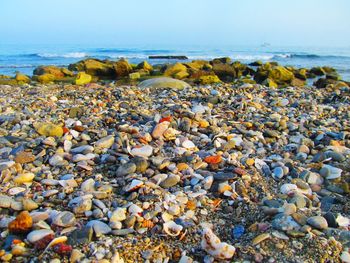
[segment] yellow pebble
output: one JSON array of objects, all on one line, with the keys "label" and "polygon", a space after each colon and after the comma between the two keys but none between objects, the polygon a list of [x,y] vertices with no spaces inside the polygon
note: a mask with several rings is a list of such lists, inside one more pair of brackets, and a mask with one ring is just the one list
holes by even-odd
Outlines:
[{"label": "yellow pebble", "polygon": [[178,166],[177,167],[178,171],[182,171],[188,169],[189,168],[188,164],[184,163],[180,163],[176,165]]},{"label": "yellow pebble", "polygon": [[5,250],[0,250],[0,256],[1,258],[4,254],[5,256]]},{"label": "yellow pebble", "polygon": [[11,260],[13,255],[9,253],[10,254],[7,254],[1,257],[1,260],[4,261],[10,261]]},{"label": "yellow pebble", "polygon": [[201,120],[199,123],[199,127],[202,128],[207,128],[209,126],[209,122],[205,120]]},{"label": "yellow pebble", "polygon": [[250,122],[244,122],[244,125],[248,128],[252,128],[253,126],[254,125]]},{"label": "yellow pebble", "polygon": [[246,160],[246,164],[250,166],[254,165],[255,161],[253,160],[255,159],[249,158]]}]

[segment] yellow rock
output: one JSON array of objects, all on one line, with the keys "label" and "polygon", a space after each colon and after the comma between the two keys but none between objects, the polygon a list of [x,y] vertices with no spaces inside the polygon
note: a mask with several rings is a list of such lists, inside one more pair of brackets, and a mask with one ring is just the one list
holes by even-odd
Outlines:
[{"label": "yellow rock", "polygon": [[63,135],[63,131],[62,127],[49,123],[34,123],[34,127],[39,134],[45,136],[56,136],[60,137]]},{"label": "yellow rock", "polygon": [[37,79],[40,83],[44,84],[53,82],[56,78],[53,74],[45,73],[47,74],[45,74],[38,76],[37,75]]},{"label": "yellow rock", "polygon": [[186,71],[181,71],[176,73],[175,72],[174,77],[177,79],[181,79],[185,78],[189,76],[189,73]]},{"label": "yellow rock", "polygon": [[164,74],[166,76],[173,76],[177,73],[182,71],[183,72],[187,72],[187,67],[184,65],[178,62],[179,63],[177,63],[173,65],[169,65],[165,71]]},{"label": "yellow rock", "polygon": [[221,82],[221,81],[217,75],[209,75],[205,76],[201,76],[199,79],[200,83],[204,85],[208,84],[217,83]]},{"label": "yellow rock", "polygon": [[78,85],[84,85],[90,83],[92,79],[92,76],[88,74],[87,74],[84,72],[79,72],[75,81],[75,84]]},{"label": "yellow rock", "polygon": [[152,71],[153,69],[152,65],[151,65],[146,61],[144,61],[142,62],[137,65],[137,69],[141,69],[149,71]]},{"label": "yellow rock", "polygon": [[130,73],[129,76],[129,78],[135,80],[140,78],[141,76],[139,72],[133,72],[135,73]]},{"label": "yellow rock", "polygon": [[32,182],[35,176],[33,173],[22,173],[24,174],[20,174],[15,177],[14,176],[13,182],[14,180],[14,183],[20,184],[24,183],[28,183]]},{"label": "yellow rock", "polygon": [[31,79],[27,76],[23,74],[19,73],[17,73],[15,77],[16,81],[20,83],[30,83]]}]

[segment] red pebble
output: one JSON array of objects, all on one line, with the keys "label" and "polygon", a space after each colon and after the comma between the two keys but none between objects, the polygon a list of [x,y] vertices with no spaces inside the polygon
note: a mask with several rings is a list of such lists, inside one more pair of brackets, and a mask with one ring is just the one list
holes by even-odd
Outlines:
[{"label": "red pebble", "polygon": [[64,135],[65,134],[69,132],[69,129],[68,128],[64,126],[65,127],[62,127]]},{"label": "red pebble", "polygon": [[171,122],[172,118],[171,116],[166,116],[168,117],[164,117],[159,120],[159,123],[165,122],[166,121]]},{"label": "red pebble", "polygon": [[50,242],[54,239],[54,235],[52,234],[50,234],[46,236],[39,240],[34,243],[34,245],[35,249],[40,250],[45,249]]},{"label": "red pebble", "polygon": [[70,253],[71,253],[72,249],[72,246],[62,243],[60,243],[58,244],[54,246],[53,245],[53,249],[57,254],[62,255],[66,255]]}]

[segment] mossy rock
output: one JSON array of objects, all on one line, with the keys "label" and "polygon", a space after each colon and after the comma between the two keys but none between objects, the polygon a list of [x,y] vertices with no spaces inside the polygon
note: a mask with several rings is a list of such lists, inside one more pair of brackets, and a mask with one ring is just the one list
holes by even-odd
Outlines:
[{"label": "mossy rock", "polygon": [[187,67],[181,63],[178,62],[172,65],[168,65],[165,70],[164,72],[164,76],[173,77],[174,77],[176,73],[181,72],[187,72]]},{"label": "mossy rock", "polygon": [[33,72],[34,75],[43,75],[48,74],[53,75],[55,79],[63,78],[65,75],[62,71],[62,69],[58,67],[54,66],[39,66],[41,67],[37,67]]},{"label": "mossy rock", "polygon": [[316,88],[321,89],[326,88],[328,85],[335,84],[337,81],[333,79],[321,78],[318,79],[318,80],[313,83],[313,84]]},{"label": "mossy rock", "polygon": [[28,77],[28,76],[21,73],[17,73],[15,77],[15,80],[20,84],[30,83],[31,81],[30,77]]},{"label": "mossy rock", "polygon": [[278,86],[278,84],[273,80],[268,78],[266,79],[262,82],[263,85],[269,87],[273,88],[277,88]]},{"label": "mossy rock", "polygon": [[232,62],[231,58],[227,57],[222,57],[220,58],[216,58],[211,61],[211,64],[219,64],[221,63],[226,64],[230,64]]},{"label": "mossy rock", "polygon": [[263,62],[260,60],[256,60],[258,61],[255,61],[249,64],[249,66],[259,66],[263,65]]},{"label": "mossy rock", "polygon": [[84,72],[79,72],[76,79],[75,80],[75,84],[78,85],[84,85],[90,83],[92,79],[92,76]]},{"label": "mossy rock", "polygon": [[56,76],[52,74],[47,73],[42,75],[37,76],[33,76],[33,80],[35,80],[43,84],[51,83],[55,81],[56,80]]},{"label": "mossy rock", "polygon": [[199,83],[203,85],[211,84],[215,83],[219,83],[221,82],[220,78],[216,75],[208,75],[206,76],[201,76],[199,79]]},{"label": "mossy rock", "polygon": [[108,61],[104,61],[96,59],[86,59],[73,64],[70,64],[68,67],[69,70],[74,71],[81,71],[85,72],[90,75],[95,76],[104,76],[109,77],[111,78],[115,76],[115,71],[113,67],[113,64]]},{"label": "mossy rock", "polygon": [[328,66],[323,66],[322,68],[325,73],[328,74],[337,73],[336,69],[333,68]]},{"label": "mossy rock", "polygon": [[332,73],[327,73],[326,76],[327,79],[340,80],[341,80],[341,76],[336,72],[330,72]]},{"label": "mossy rock", "polygon": [[302,80],[306,80],[308,77],[308,69],[304,68],[299,68],[301,69],[295,69],[293,72],[296,78],[298,78]]},{"label": "mossy rock", "polygon": [[6,78],[1,78],[0,81],[0,85],[7,85],[14,86],[18,85],[18,82],[14,79],[9,79],[11,78],[5,79]]},{"label": "mossy rock", "polygon": [[151,72],[153,70],[153,66],[146,61],[142,61],[144,62],[139,63],[136,68],[141,70],[145,70]]},{"label": "mossy rock", "polygon": [[338,90],[344,88],[348,88],[350,87],[349,83],[347,83],[343,81],[339,81],[335,83],[334,86],[334,90]]},{"label": "mossy rock", "polygon": [[310,69],[309,72],[310,74],[318,76],[322,76],[326,74],[326,73],[322,67],[314,67]]},{"label": "mossy rock", "polygon": [[268,78],[271,79],[278,84],[282,85],[291,83],[291,82],[294,78],[294,74],[286,68],[282,66],[275,66],[269,71]]},{"label": "mossy rock", "polygon": [[186,63],[183,64],[188,67],[188,68],[196,71],[197,70],[208,70],[212,69],[212,65],[207,61],[203,60],[194,60],[194,61]]},{"label": "mossy rock", "polygon": [[305,86],[306,82],[307,81],[298,78],[294,78],[291,82],[291,84],[290,82],[291,86],[296,87],[301,87]]},{"label": "mossy rock", "polygon": [[62,68],[61,70],[64,75],[68,77],[73,77],[74,75],[74,73],[68,69],[66,68]]},{"label": "mossy rock", "polygon": [[135,73],[130,73],[129,75],[129,79],[134,80],[140,79],[141,78],[141,74],[138,72],[133,72]]},{"label": "mossy rock", "polygon": [[236,61],[231,64],[231,65],[234,69],[236,73],[236,78],[239,78],[243,76],[250,75],[254,74],[255,72],[254,70],[246,65],[241,63],[242,62]]},{"label": "mossy rock", "polygon": [[186,71],[180,71],[174,74],[174,78],[179,79],[183,79],[188,77],[189,75],[190,74]]},{"label": "mossy rock", "polygon": [[132,74],[132,70],[133,70],[131,66],[128,62],[128,61],[123,59],[114,63],[113,66],[115,74],[115,76],[119,78],[122,77],[128,77],[131,72]]},{"label": "mossy rock", "polygon": [[213,65],[213,70],[216,76],[217,75],[220,79],[221,80],[226,82],[230,82],[232,81],[237,77],[235,69],[231,66],[232,65],[222,63],[218,63]]},{"label": "mossy rock", "polygon": [[11,79],[11,76],[5,75],[0,74],[0,79]]}]

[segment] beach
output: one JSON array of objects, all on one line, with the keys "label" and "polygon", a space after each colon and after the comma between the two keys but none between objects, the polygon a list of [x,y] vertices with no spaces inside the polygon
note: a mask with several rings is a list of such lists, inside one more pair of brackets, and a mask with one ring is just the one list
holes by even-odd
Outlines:
[{"label": "beach", "polygon": [[0,76],[0,152],[1,190],[0,199],[0,260],[14,262],[114,262],[343,262],[349,262],[350,220],[349,208],[350,176],[350,83],[332,65],[304,67],[288,66],[272,61],[239,62],[226,57],[206,60],[175,61],[165,64],[142,61],[134,64],[126,60],[85,58],[64,67],[43,65],[35,68],[32,75],[20,73]]}]

